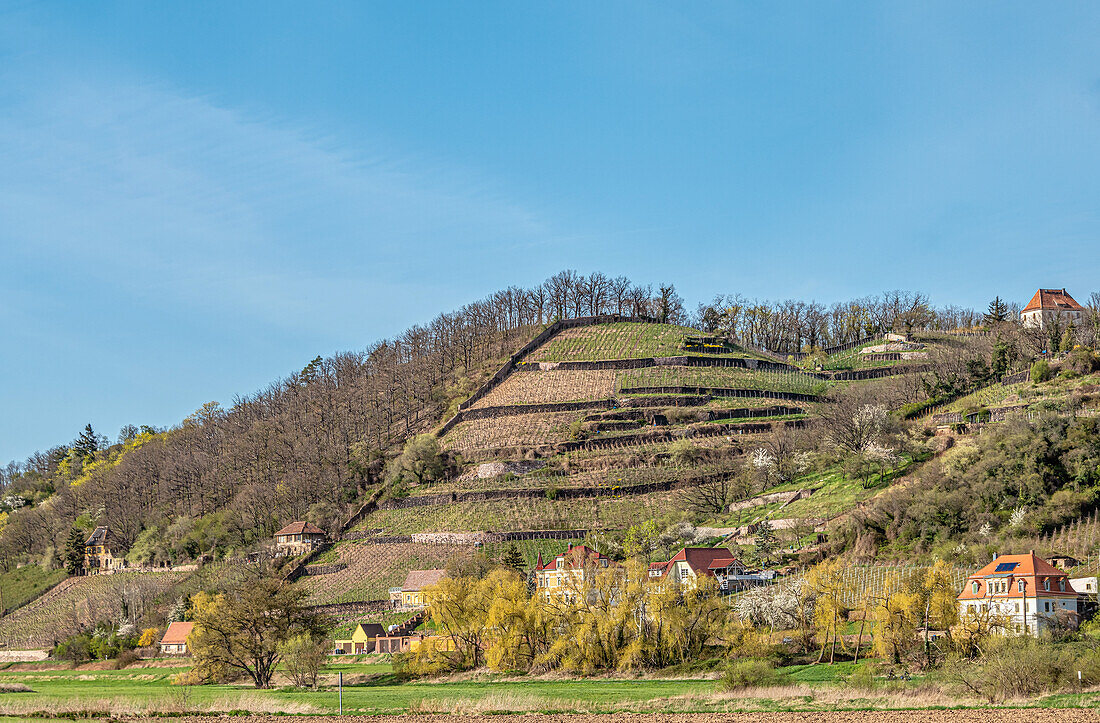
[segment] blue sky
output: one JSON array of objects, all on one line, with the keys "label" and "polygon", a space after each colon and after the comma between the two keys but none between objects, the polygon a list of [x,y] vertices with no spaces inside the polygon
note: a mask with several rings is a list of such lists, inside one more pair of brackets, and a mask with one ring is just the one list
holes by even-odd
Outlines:
[{"label": "blue sky", "polygon": [[1037,286],[1067,286],[1080,300],[1096,289],[1100,224],[1100,7],[1093,3],[691,3],[652,2],[46,3],[0,0],[0,441],[0,461],[72,439],[88,421],[112,438],[123,423],[171,425],[203,403],[253,391],[320,354],[356,348],[509,284],[532,284],[563,268],[624,274],[643,282],[673,281],[691,305],[718,292],[831,301],[899,287],[927,291],[936,302],[982,306],[995,294],[1025,303]]}]

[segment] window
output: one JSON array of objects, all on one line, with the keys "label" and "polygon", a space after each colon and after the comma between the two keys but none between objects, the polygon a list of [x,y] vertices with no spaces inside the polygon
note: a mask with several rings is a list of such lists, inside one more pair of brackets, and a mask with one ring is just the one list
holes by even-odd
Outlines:
[{"label": "window", "polygon": [[1023,592],[1025,592],[1025,581],[1021,579],[1021,580],[1018,581],[1018,591],[1022,593]]},{"label": "window", "polygon": [[1017,603],[1015,605],[1015,612],[1018,613],[1020,612],[1020,605],[1021,604]]},{"label": "window", "polygon": [[1065,592],[1066,588],[1065,580],[1060,578],[1059,583],[1059,587],[1060,591]]},{"label": "window", "polygon": [[1045,577],[1044,582],[1044,590],[1048,591],[1051,589],[1050,586],[1050,579]]},{"label": "window", "polygon": [[978,594],[980,586],[979,582],[976,581],[972,583],[972,593],[974,594]]}]

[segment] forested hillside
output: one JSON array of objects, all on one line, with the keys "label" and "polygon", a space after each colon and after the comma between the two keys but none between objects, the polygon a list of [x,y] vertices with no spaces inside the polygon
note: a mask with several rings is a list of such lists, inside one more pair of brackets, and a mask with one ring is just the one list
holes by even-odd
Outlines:
[{"label": "forested hillside", "polygon": [[[828,387],[830,370],[860,367],[853,351],[826,354],[827,347],[844,348],[889,328],[925,330],[968,328],[982,319],[973,312],[950,307],[935,310],[921,294],[894,292],[826,307],[806,302],[748,302],[736,297],[720,297],[689,314],[672,284],[654,288],[597,273],[585,277],[567,270],[530,289],[511,287],[360,351],[314,359],[300,371],[228,404],[208,403],[172,429],[125,427],[113,444],[88,428],[78,439],[5,468],[0,561],[8,565],[30,559],[52,566],[72,565],[75,542],[95,525],[108,524],[134,564],[179,562],[243,550],[291,519],[309,519],[328,529],[354,509],[366,490],[393,476],[394,461],[408,438],[435,428],[515,351],[553,320],[608,313],[650,318],[659,324],[682,325],[673,336],[628,338],[589,332],[559,336],[532,360],[621,359],[669,354],[692,333],[718,334],[744,345],[721,356],[759,360],[786,359],[767,372],[682,368],[640,369],[575,377],[523,370],[495,391],[497,404],[604,399],[618,394],[639,412],[577,415],[546,423],[545,443],[569,442],[582,451],[566,462],[574,471],[637,467],[633,477],[649,480],[643,468],[663,465],[669,450],[655,449],[646,465],[604,461],[592,438],[634,440],[637,426],[656,421],[647,389],[679,386],[715,389],[701,404],[680,398],[662,405],[689,410],[673,413],[673,425],[690,434],[721,430],[712,423],[737,424],[740,416],[772,416],[781,421],[816,412],[803,401],[784,411],[771,401],[729,397],[727,390],[818,395]],[[953,336],[937,347],[919,374],[895,375],[891,406],[954,395],[1027,361],[1044,341],[1016,332],[1001,339],[979,338],[963,353],[952,352]],[[441,440],[455,462],[496,459],[498,448],[517,447],[522,458],[533,439],[530,425],[510,444],[507,430],[520,420],[465,420]],[[724,465],[719,443],[713,451],[680,460],[697,473]],[[1073,331],[1078,335],[1095,334],[1094,325]]]}]

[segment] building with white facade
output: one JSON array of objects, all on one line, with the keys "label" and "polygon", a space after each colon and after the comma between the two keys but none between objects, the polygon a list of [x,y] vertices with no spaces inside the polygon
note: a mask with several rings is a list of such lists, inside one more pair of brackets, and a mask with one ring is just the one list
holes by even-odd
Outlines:
[{"label": "building with white facade", "polygon": [[1064,288],[1060,289],[1038,289],[1028,304],[1021,312],[1021,320],[1024,326],[1046,329],[1054,325],[1064,328],[1071,322],[1075,324],[1080,324],[1085,309],[1073,299]]},{"label": "building with white facade", "polygon": [[1023,555],[1006,555],[997,557],[990,563],[969,577],[957,598],[961,620],[978,617],[1002,621],[1004,633],[1037,635],[1045,630],[1066,625],[1076,626],[1078,619],[1078,593],[1071,584],[1067,574],[1030,552]]}]

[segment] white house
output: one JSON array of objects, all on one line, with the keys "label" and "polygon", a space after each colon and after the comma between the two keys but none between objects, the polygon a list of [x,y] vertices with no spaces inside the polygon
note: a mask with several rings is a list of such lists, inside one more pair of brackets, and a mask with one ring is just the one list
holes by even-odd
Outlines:
[{"label": "white house", "polygon": [[1056,323],[1064,327],[1070,323],[1079,324],[1085,309],[1068,294],[1065,288],[1059,289],[1044,289],[1040,288],[1021,312],[1021,319],[1024,326],[1045,329]]},{"label": "white house", "polygon": [[998,557],[977,572],[969,576],[958,598],[960,618],[989,616],[1003,619],[1007,634],[1038,634],[1044,630],[1065,624],[1076,625],[1078,620],[1078,593],[1071,584],[1067,574],[1030,552],[1024,555],[1006,555]]}]

